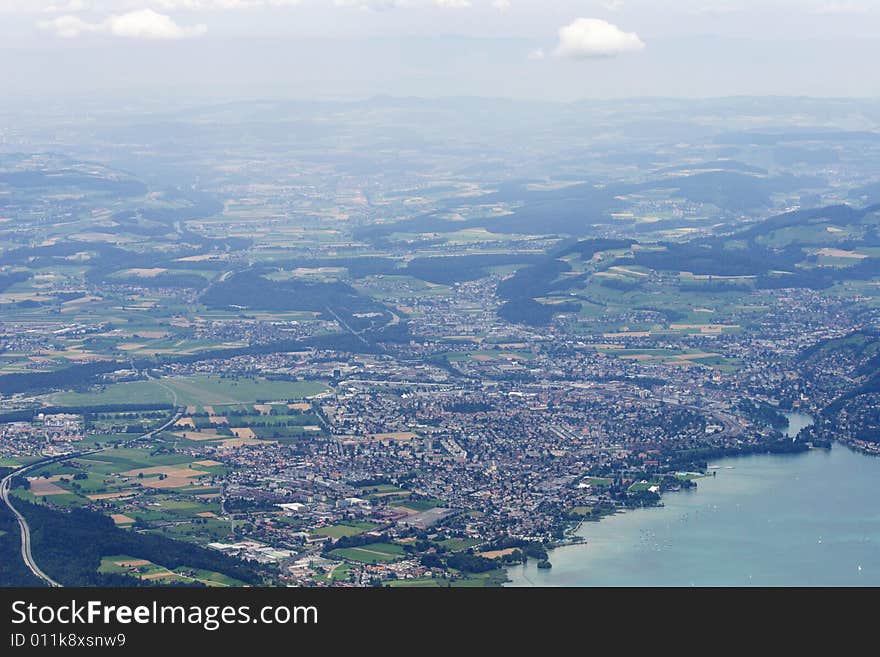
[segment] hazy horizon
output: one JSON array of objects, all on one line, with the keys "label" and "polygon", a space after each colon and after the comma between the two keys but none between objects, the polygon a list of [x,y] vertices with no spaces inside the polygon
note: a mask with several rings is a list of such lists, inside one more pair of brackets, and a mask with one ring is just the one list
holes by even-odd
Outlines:
[{"label": "hazy horizon", "polygon": [[880,8],[867,2],[827,2],[819,0],[775,0],[766,3],[677,1],[658,7],[642,0],[592,2],[496,0],[213,0],[34,1],[1,0],[0,11],[0,91],[10,98],[96,95],[111,91],[118,97],[170,93],[204,99],[239,99],[262,97],[353,99],[377,96],[472,96],[561,101],[648,97],[699,98],[742,96],[879,97],[880,83],[871,64],[880,58]]}]

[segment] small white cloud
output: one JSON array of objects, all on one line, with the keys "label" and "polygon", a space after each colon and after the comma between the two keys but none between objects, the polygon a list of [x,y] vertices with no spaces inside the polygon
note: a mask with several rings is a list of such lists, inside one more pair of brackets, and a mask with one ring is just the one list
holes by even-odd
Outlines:
[{"label": "small white cloud", "polygon": [[104,23],[111,34],[121,37],[145,39],[179,39],[204,35],[207,30],[206,26],[202,24],[186,27],[178,25],[168,16],[149,9],[143,9],[109,17]]},{"label": "small white cloud", "polygon": [[546,56],[543,48],[538,48],[531,51],[528,55],[528,59],[533,61],[538,60],[543,60]]},{"label": "small white cloud", "polygon": [[90,23],[72,15],[66,15],[38,23],[40,27],[54,32],[58,36],[64,38],[75,38],[88,33],[102,33],[124,38],[169,40],[202,36],[207,30],[206,25],[180,26],[168,16],[149,9],[143,9],[109,17],[100,23]]},{"label": "small white cloud", "polygon": [[58,36],[62,38],[75,38],[84,33],[99,31],[100,25],[91,24],[74,15],[63,15],[50,20],[40,22],[39,25],[42,29],[52,30]]},{"label": "small white cloud", "polygon": [[554,54],[559,57],[578,58],[608,57],[628,53],[637,52],[645,48],[645,44],[635,32],[625,32],[615,25],[600,19],[579,18],[572,23],[559,29],[559,42]]},{"label": "small white cloud", "polygon": [[506,11],[511,8],[511,0],[492,0],[492,7],[500,11]]},{"label": "small white cloud", "polygon": [[471,5],[470,0],[434,0],[434,4],[438,7],[445,8],[452,8],[456,9],[463,8],[469,8]]}]

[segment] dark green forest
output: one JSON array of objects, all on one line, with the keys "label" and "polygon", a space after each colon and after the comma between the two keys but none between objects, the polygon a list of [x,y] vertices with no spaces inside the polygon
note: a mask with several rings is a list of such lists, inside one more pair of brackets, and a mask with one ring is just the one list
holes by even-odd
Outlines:
[{"label": "dark green forest", "polygon": [[[16,499],[16,507],[27,519],[31,529],[32,549],[35,560],[46,574],[66,586],[143,586],[149,583],[126,575],[98,573],[102,557],[117,554],[123,554],[157,563],[169,569],[183,566],[215,571],[253,585],[261,583],[261,576],[254,565],[196,545],[149,533],[142,533],[118,528],[109,517],[84,509],[62,511]],[[13,515],[5,508],[0,514],[0,525],[5,530],[11,519],[12,530],[1,536],[2,556],[0,560],[0,585],[27,584],[27,571],[19,554],[19,531]]]}]

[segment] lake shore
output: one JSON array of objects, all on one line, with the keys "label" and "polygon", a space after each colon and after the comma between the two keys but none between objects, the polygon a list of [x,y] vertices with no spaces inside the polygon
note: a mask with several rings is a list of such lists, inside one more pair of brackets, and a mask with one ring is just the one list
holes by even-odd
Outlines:
[{"label": "lake shore", "polygon": [[[534,563],[508,568],[509,586],[577,586],[880,585],[880,516],[870,501],[874,483],[880,475],[880,461],[836,443],[831,450],[819,449],[795,455],[754,455],[725,458],[712,463],[718,475],[700,480],[697,489],[665,494],[663,506],[629,510],[592,522],[583,523],[573,532],[587,542],[557,547],[549,554],[554,568],[539,571]],[[809,424],[808,415],[794,420],[789,430],[794,433]]]}]

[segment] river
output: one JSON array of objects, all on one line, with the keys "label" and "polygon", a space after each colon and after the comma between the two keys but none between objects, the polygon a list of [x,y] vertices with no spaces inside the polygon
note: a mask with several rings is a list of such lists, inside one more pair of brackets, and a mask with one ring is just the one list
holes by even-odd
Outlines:
[{"label": "river", "polygon": [[[836,443],[831,450],[818,449],[795,455],[757,455],[723,459],[712,463],[714,475],[697,480],[697,489],[664,494],[662,507],[626,511],[596,522],[584,523],[578,531],[588,542],[551,551],[552,570],[537,570],[535,561],[509,568],[510,586],[719,586],[880,585],[880,506],[875,489],[880,479],[880,458],[860,454]],[[789,436],[812,423],[810,416],[790,414]]]}]

